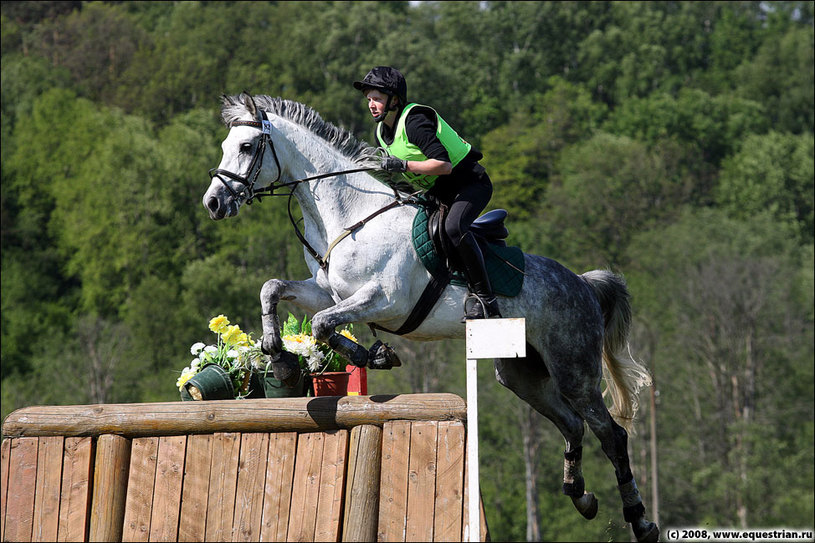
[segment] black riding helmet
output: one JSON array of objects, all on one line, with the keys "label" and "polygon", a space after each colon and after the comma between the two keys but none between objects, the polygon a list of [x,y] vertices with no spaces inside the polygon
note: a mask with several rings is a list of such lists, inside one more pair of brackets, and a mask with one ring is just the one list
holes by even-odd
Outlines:
[{"label": "black riding helmet", "polygon": [[[368,89],[374,89],[379,90],[389,96],[388,102],[386,106],[386,111],[391,110],[390,104],[392,96],[397,96],[400,101],[400,107],[404,107],[407,103],[407,86],[405,78],[397,69],[387,66],[378,66],[371,69],[362,81],[354,81],[353,86],[364,93]],[[378,122],[383,119],[374,119]]]}]

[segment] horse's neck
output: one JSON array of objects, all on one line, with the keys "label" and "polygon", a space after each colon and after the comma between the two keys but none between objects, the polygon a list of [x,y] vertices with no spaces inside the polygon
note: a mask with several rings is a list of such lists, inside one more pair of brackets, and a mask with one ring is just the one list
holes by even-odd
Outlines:
[{"label": "horse's neck", "polygon": [[[307,240],[318,245],[329,243],[347,227],[363,218],[392,201],[393,195],[385,186],[366,173],[356,173],[329,177],[300,184],[295,189],[294,194],[302,210]],[[279,157],[286,176],[295,180],[327,173],[358,169],[359,165],[343,155],[320,138],[301,127],[284,122],[281,127],[287,143],[281,147],[286,156]]]}]

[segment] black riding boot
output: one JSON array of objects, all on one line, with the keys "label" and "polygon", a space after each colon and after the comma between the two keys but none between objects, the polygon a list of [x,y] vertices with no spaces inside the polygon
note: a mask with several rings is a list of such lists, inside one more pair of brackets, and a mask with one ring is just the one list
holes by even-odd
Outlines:
[{"label": "black riding boot", "polygon": [[496,298],[493,292],[486,270],[484,259],[479,246],[472,233],[468,231],[462,238],[457,250],[459,258],[463,266],[469,289],[469,293],[465,300],[465,314],[462,320],[501,317]]}]

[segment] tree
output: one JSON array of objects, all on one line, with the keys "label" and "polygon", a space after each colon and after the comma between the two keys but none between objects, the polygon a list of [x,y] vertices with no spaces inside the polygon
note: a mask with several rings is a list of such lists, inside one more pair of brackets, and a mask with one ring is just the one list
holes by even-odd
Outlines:
[{"label": "tree", "polygon": [[75,89],[88,98],[105,103],[112,92],[118,79],[129,65],[139,49],[148,40],[145,32],[123,11],[104,3],[90,3],[66,15],[38,26],[24,38],[26,49],[49,60],[55,68],[63,68],[70,73]]},{"label": "tree", "polygon": [[495,188],[491,206],[508,209],[515,220],[528,220],[538,207],[546,192],[560,152],[567,146],[590,136],[605,112],[604,108],[591,102],[588,93],[558,77],[549,79],[550,90],[541,96],[536,94],[536,106],[527,110],[519,110],[508,123],[486,134],[483,139],[483,163],[491,178]]},{"label": "tree", "polygon": [[799,134],[803,132],[812,133],[815,125],[815,60],[813,53],[813,27],[811,23],[803,27],[793,26],[778,39],[765,39],[754,58],[743,62],[735,71],[735,80],[739,82],[736,90],[741,96],[764,103],[775,130]]},{"label": "tree", "polygon": [[799,135],[771,132],[765,135],[751,135],[746,137],[740,150],[723,164],[720,181],[716,193],[717,202],[736,218],[747,219],[766,210],[778,221],[797,228],[799,238],[803,244],[812,243],[815,226],[812,195],[815,188],[815,165],[813,161],[814,138],[811,133]]},{"label": "tree", "polygon": [[569,147],[561,154],[558,166],[558,182],[551,185],[547,199],[540,212],[544,235],[556,247],[561,248],[566,259],[575,259],[581,266],[618,265],[622,263],[628,241],[632,233],[673,216],[676,203],[688,198],[688,189],[679,176],[667,170],[665,162],[660,155],[651,152],[641,143],[626,137],[619,137],[604,133],[599,133],[591,139]]},{"label": "tree", "polygon": [[[748,223],[727,218],[720,210],[686,214],[676,224],[636,236],[629,249],[638,268],[628,274],[632,291],[641,292],[640,319],[657,323],[671,334],[660,340],[654,355],[661,370],[661,397],[672,399],[661,404],[660,416],[668,425],[684,416],[693,422],[674,435],[668,430],[662,432],[661,481],[672,490],[676,508],[663,513],[662,522],[682,525],[703,509],[711,521],[746,526],[767,525],[766,510],[762,504],[797,484],[774,481],[765,486],[755,480],[766,481],[758,468],[767,451],[757,443],[773,443],[776,450],[785,449],[802,437],[800,427],[789,433],[783,421],[789,409],[810,411],[811,379],[793,383],[812,358],[810,292],[796,303],[805,274],[788,228],[765,213],[753,216]],[[781,399],[771,391],[789,386],[795,391]],[[772,397],[783,402],[783,409],[766,400]]]}]

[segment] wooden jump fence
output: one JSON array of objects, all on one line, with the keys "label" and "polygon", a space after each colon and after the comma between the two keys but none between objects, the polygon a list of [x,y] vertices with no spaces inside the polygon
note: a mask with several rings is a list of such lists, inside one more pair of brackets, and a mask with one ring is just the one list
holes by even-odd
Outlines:
[{"label": "wooden jump fence", "polygon": [[[405,395],[358,396],[70,406],[37,406],[16,410],[5,419],[2,431],[2,541],[467,541],[466,406],[460,397],[450,394]],[[489,540],[482,504],[480,540]]]}]

